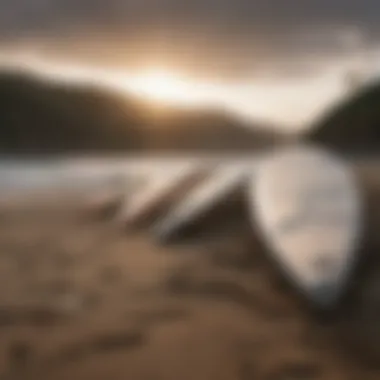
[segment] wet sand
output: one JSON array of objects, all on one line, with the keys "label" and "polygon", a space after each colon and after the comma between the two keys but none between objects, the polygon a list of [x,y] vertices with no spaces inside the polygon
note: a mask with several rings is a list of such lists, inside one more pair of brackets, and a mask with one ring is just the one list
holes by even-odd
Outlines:
[{"label": "wet sand", "polygon": [[268,259],[263,245],[248,223],[244,207],[239,200],[205,219],[188,238],[188,243],[158,246],[146,231],[127,231],[104,216],[99,217],[84,211],[76,200],[47,201],[36,205],[0,208],[0,335],[0,379],[27,379],[192,380],[251,380],[359,379],[380,379],[380,260],[377,256],[380,240],[376,232],[380,217],[375,210],[380,187],[375,184],[366,194],[370,206],[371,229],[367,230],[359,269],[352,288],[335,312],[325,315],[314,310],[287,283]]}]

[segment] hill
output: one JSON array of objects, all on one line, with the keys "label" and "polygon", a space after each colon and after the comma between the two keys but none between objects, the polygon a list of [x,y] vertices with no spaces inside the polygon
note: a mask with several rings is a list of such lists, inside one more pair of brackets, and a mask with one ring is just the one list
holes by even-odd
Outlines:
[{"label": "hill", "polygon": [[276,144],[282,137],[266,126],[257,124],[255,129],[249,129],[240,121],[222,110],[204,109],[188,109],[160,108],[129,95],[120,94],[96,85],[73,85],[42,80],[24,73],[12,72],[1,72],[0,80],[0,154],[32,154],[86,152],[128,152],[160,150],[239,150],[249,150],[263,148]]},{"label": "hill", "polygon": [[380,83],[376,82],[371,84],[360,90],[338,105],[333,107],[318,120],[312,127],[306,138],[314,142],[320,143],[341,152],[359,153],[380,152]]}]

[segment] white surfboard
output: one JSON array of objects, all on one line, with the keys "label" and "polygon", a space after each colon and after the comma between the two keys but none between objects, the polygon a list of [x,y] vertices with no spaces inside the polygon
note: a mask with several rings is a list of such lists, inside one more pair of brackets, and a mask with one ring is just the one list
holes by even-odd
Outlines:
[{"label": "white surfboard", "polygon": [[276,153],[260,167],[256,180],[251,186],[252,210],[252,218],[262,232],[272,255],[295,285],[299,287],[311,301],[321,307],[330,307],[336,303],[347,285],[356,260],[357,250],[362,228],[362,213],[361,195],[352,172],[342,160],[326,151],[313,147],[299,146]]},{"label": "white surfboard", "polygon": [[233,165],[229,166],[220,166],[216,167],[211,176],[206,181],[189,193],[185,199],[177,205],[173,207],[173,210],[169,210],[168,215],[158,222],[154,229],[154,235],[160,242],[165,242],[184,228],[218,205],[229,197],[235,191],[242,187],[247,182],[247,177],[252,171],[250,166],[241,164],[240,166]]},{"label": "white surfboard", "polygon": [[139,189],[131,196],[127,198],[118,213],[116,218],[119,223],[126,225],[138,224],[141,220],[150,218],[164,202],[173,197],[175,193],[185,186],[189,186],[192,182],[196,181],[196,178],[202,175],[203,169],[191,163],[187,165],[180,165],[167,171],[164,171],[147,183],[145,188]]}]

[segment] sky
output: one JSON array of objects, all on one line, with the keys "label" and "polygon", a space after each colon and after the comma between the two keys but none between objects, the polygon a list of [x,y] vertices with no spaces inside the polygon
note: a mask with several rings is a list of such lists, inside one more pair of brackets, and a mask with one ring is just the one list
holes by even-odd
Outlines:
[{"label": "sky", "polygon": [[0,57],[27,65],[40,67],[41,71],[64,72],[68,75],[79,72],[129,87],[127,82],[154,70],[168,73],[186,85],[181,88],[202,101],[216,102],[249,119],[261,119],[271,121],[288,128],[301,128],[309,124],[329,106],[347,94],[347,73],[356,70],[371,78],[377,74],[380,28],[378,21],[380,3],[375,0],[167,0],[0,0]]}]

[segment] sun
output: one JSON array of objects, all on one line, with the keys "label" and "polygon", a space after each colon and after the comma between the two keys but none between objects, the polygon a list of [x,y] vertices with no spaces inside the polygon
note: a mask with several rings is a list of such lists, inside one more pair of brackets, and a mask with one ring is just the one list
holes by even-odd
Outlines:
[{"label": "sun", "polygon": [[175,74],[168,71],[160,70],[154,70],[137,75],[129,80],[128,87],[134,92],[146,98],[153,100],[164,102],[169,102],[192,103],[195,97],[195,94],[190,83],[186,80]]}]

